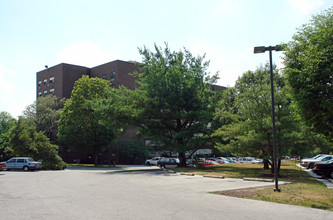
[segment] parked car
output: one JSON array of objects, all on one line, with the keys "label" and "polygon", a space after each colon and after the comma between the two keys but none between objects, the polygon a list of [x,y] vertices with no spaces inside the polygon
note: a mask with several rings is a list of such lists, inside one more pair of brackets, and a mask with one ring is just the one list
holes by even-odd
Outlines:
[{"label": "parked car", "polygon": [[227,157],[226,160],[230,163],[238,163],[237,158],[235,157]]},{"label": "parked car", "polygon": [[7,170],[14,169],[23,169],[24,171],[33,170],[37,170],[42,168],[42,164],[43,163],[34,161],[34,159],[30,157],[15,157],[10,159],[6,162]]},{"label": "parked car", "polygon": [[216,157],[217,159],[226,161],[227,159],[228,158],[222,157]]},{"label": "parked car", "polygon": [[198,165],[203,165],[204,167],[211,166],[215,166],[220,164],[212,160],[203,160],[205,161],[200,161],[199,160]]},{"label": "parked car", "polygon": [[239,158],[238,161],[240,163],[256,164],[259,164],[263,162],[259,160],[254,159],[256,158],[250,157],[245,157],[243,158]]},{"label": "parked car", "polygon": [[146,165],[157,165],[158,161],[164,157],[154,157],[150,159],[147,159],[145,162]]},{"label": "parked car", "polygon": [[314,168],[312,171],[318,175],[321,176],[328,177],[333,179],[333,159],[330,159],[332,160],[321,162],[323,161],[317,162],[315,163]]},{"label": "parked car", "polygon": [[161,168],[165,167],[163,168],[173,168],[177,167],[180,163],[180,160],[177,158],[162,158],[157,162],[157,166],[158,164]]},{"label": "parked car", "polygon": [[187,159],[186,160],[186,165],[189,167],[194,167],[196,163],[196,160],[191,158]]},{"label": "parked car", "polygon": [[216,162],[220,164],[229,163],[227,161],[217,157],[217,158],[210,157],[212,158],[207,158],[207,160],[211,160]]},{"label": "parked car", "polygon": [[325,155],[321,156],[308,159],[305,159],[301,160],[301,164],[302,166],[307,168],[310,169],[314,168],[314,164],[317,162],[323,161],[327,161],[333,159],[333,155]]},{"label": "parked car", "polygon": [[0,162],[0,171],[4,171],[8,168],[6,168],[6,163],[4,162]]}]

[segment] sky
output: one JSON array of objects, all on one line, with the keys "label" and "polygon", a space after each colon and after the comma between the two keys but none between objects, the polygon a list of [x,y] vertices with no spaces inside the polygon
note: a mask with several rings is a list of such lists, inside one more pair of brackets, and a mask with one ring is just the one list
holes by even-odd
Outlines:
[{"label": "sky", "polygon": [[[308,23],[312,16],[332,6],[332,0],[167,0],[120,0],[22,0],[12,1],[0,0],[0,111],[5,111],[16,117],[22,115],[22,111],[36,100],[36,72],[43,70],[45,65],[51,67],[60,63],[67,63],[89,67],[94,67],[118,59],[126,61],[143,61],[137,49],[146,47],[154,51],[154,44],[164,47],[166,42],[172,51],[187,49],[195,56],[206,55],[206,60],[210,60],[209,72],[213,74],[218,72],[220,78],[216,84],[229,87],[234,86],[236,80],[245,72],[249,70],[253,71],[259,66],[269,61],[268,53],[258,54],[253,53],[254,46],[273,46],[291,41],[293,36],[302,25]],[[273,52],[273,62],[281,68],[281,52]]]}]

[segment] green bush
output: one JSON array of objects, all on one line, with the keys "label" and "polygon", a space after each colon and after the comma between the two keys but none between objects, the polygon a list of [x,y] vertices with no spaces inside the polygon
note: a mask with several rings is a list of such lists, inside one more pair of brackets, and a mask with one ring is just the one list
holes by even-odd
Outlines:
[{"label": "green bush", "polygon": [[43,166],[44,169],[49,170],[62,170],[66,168],[67,168],[67,163],[65,163],[59,155],[52,155],[53,158],[48,158],[48,160],[42,160]]},{"label": "green bush", "polygon": [[42,161],[44,169],[48,169],[55,170],[66,169],[67,165],[58,154],[58,146],[51,144],[48,138],[41,132],[36,132],[35,126],[28,123],[28,121],[20,118],[10,131],[9,140],[10,145],[10,149],[9,149],[13,156],[18,156],[31,157],[38,161]]}]

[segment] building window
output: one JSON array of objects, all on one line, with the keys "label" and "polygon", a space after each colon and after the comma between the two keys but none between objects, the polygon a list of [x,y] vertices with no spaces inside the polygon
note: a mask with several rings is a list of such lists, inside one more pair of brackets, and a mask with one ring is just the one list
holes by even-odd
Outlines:
[{"label": "building window", "polygon": [[50,93],[53,93],[54,95],[54,89],[50,89]]},{"label": "building window", "polygon": [[110,80],[111,82],[115,80],[115,77],[116,73],[115,72],[111,72],[110,75]]},{"label": "building window", "polygon": [[38,84],[38,86],[41,86],[42,82],[43,81],[39,81]]},{"label": "building window", "polygon": [[52,83],[54,82],[54,77],[51,77],[49,82]]},{"label": "building window", "polygon": [[47,94],[47,91],[44,91],[44,96],[48,95]]},{"label": "building window", "polygon": [[44,79],[44,84],[48,83],[47,82],[47,79]]},{"label": "building window", "polygon": [[42,92],[39,92],[38,95],[39,97],[42,96]]},{"label": "building window", "polygon": [[106,81],[107,77],[106,75],[102,75],[102,79],[105,79]]}]

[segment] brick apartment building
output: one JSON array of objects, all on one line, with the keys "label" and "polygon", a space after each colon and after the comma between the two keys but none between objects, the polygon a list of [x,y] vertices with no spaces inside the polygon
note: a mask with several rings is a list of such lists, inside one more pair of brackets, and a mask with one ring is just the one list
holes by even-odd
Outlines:
[{"label": "brick apartment building", "polygon": [[[117,88],[121,85],[123,85],[130,89],[135,89],[136,85],[134,77],[129,74],[139,70],[138,69],[134,62],[129,62],[118,60],[114,61],[90,68],[81,66],[63,63],[50,67],[45,69],[36,73],[36,98],[50,94],[53,94],[59,98],[70,98],[74,85],[74,83],[84,75],[88,75],[90,77],[98,77],[110,81],[112,87]],[[80,153],[66,153],[66,155],[62,155],[63,159],[68,163],[72,163],[75,161],[88,162],[92,162],[91,155],[88,155]],[[113,154],[110,147],[107,151],[99,155],[99,163],[110,163],[110,160],[115,160],[119,163],[119,158]],[[137,130],[130,130],[120,137],[120,139],[128,139],[134,136]],[[220,91],[227,88],[216,85],[212,85],[211,88],[214,91]]]},{"label": "brick apartment building", "polygon": [[128,73],[131,73],[138,70],[137,66],[132,62],[127,62],[119,60],[117,60],[104,64],[91,68],[75,65],[63,63],[57,65],[38,72],[36,74],[36,97],[45,96],[51,93],[60,98],[70,98],[74,83],[84,75],[88,75],[91,77],[98,77],[107,80],[111,82],[113,87],[117,88],[119,85],[123,85],[131,89],[135,89],[135,79]]}]

